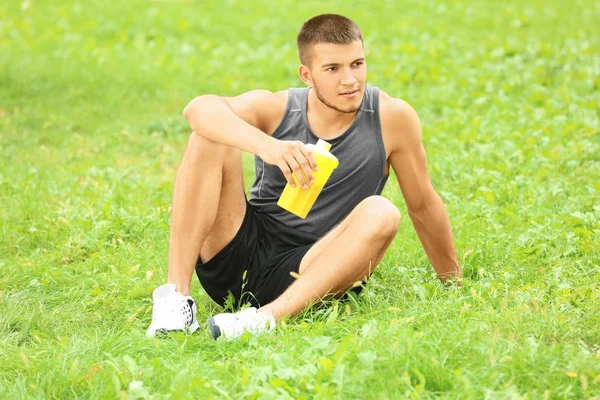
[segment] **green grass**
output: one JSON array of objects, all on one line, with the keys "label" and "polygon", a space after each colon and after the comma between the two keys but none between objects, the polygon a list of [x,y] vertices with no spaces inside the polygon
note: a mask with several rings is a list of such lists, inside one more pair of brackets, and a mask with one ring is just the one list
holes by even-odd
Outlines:
[{"label": "green grass", "polygon": [[[470,2],[465,1],[337,3],[326,7],[315,1],[248,2],[138,1],[10,1],[0,4],[0,392],[3,398],[441,398],[600,398],[600,8],[595,1]],[[190,131],[180,113],[191,98],[204,93],[232,95],[256,88],[275,90],[302,85],[296,74],[295,36],[303,20],[322,12],[346,13],[361,25],[366,41],[370,83],[410,102],[421,116],[432,181],[447,205],[465,278],[464,288],[446,290],[437,282],[407,216],[390,250],[362,296],[309,310],[280,326],[273,334],[231,342],[212,341],[206,332],[157,340],[144,336],[151,317],[151,291],[165,280],[172,183]],[[192,293],[198,303],[200,321],[217,311],[194,277]],[[391,178],[384,192],[407,215],[397,183]],[[253,180],[251,156],[244,158],[246,186]]]}]

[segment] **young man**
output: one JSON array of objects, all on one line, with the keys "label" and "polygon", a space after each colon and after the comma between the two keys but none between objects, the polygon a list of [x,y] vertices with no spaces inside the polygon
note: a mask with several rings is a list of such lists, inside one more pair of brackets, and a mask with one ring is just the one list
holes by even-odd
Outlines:
[{"label": "young man", "polygon": [[[367,70],[361,33],[354,21],[339,15],[328,14],[315,17],[305,22],[297,38],[300,61],[299,76],[308,87],[275,92],[256,90],[231,98],[208,95],[197,97],[186,106],[184,113],[193,131],[176,178],[173,199],[167,283],[154,291],[153,319],[148,331],[149,335],[177,330],[195,331],[198,327],[195,304],[189,293],[194,268],[203,287],[211,298],[222,306],[231,292],[238,303],[250,302],[254,307],[235,314],[222,313],[208,319],[208,326],[213,337],[236,338],[246,330],[256,334],[273,327],[276,321],[296,314],[312,303],[331,295],[339,295],[370,275],[383,257],[399,227],[400,215],[396,206],[380,195],[392,166],[396,174],[412,221],[428,257],[441,280],[462,277],[453,242],[449,220],[442,201],[433,188],[428,175],[418,116],[408,104],[366,83]],[[277,201],[286,183],[294,184],[293,173],[303,189],[311,185],[317,166],[314,156],[305,144],[316,143],[320,137],[332,144],[331,152],[340,162],[305,220],[301,219],[277,206]],[[242,178],[241,150],[256,154],[256,179],[246,200]]]}]

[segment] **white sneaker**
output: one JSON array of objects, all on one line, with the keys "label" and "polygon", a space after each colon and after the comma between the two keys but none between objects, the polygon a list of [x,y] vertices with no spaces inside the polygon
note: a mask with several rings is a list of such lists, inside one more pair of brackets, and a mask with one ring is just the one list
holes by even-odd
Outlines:
[{"label": "white sneaker", "polygon": [[263,313],[257,313],[257,309],[253,307],[237,313],[221,313],[209,318],[207,322],[212,338],[216,339],[221,336],[228,340],[234,339],[240,337],[246,330],[254,335],[258,335],[266,331],[272,330],[275,326],[275,319],[271,314]]},{"label": "white sneaker", "polygon": [[152,321],[147,331],[147,336],[154,336],[158,334],[166,334],[170,332],[185,331],[192,333],[198,329],[199,325],[196,319],[196,315],[197,309],[194,301],[191,296],[186,296],[176,291],[176,284],[165,284],[155,289],[153,293],[153,312]]}]

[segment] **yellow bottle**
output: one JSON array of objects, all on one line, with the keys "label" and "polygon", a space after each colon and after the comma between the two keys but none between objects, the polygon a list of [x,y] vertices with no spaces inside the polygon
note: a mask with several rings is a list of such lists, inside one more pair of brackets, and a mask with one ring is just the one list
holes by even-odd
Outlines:
[{"label": "yellow bottle", "polygon": [[311,149],[315,157],[319,171],[313,171],[314,182],[307,190],[302,190],[294,174],[292,175],[297,187],[294,188],[288,183],[285,187],[281,196],[277,204],[288,211],[303,219],[305,219],[317,198],[333,171],[339,164],[338,159],[328,151],[332,145],[320,138],[316,145],[308,144],[307,147]]}]

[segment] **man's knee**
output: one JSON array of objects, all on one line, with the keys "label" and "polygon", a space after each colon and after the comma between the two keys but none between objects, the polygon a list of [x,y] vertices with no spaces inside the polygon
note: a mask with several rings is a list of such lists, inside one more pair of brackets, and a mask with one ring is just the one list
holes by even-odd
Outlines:
[{"label": "man's knee", "polygon": [[357,208],[360,208],[361,217],[364,233],[372,237],[382,237],[386,239],[395,236],[399,228],[401,219],[401,215],[397,207],[390,201],[384,197],[380,196],[371,196],[362,201]]},{"label": "man's knee", "polygon": [[194,132],[193,131],[189,138],[186,152],[194,159],[205,159],[208,157],[215,160],[222,159],[220,160],[225,160],[227,156],[236,151],[236,149],[210,140]]}]

